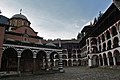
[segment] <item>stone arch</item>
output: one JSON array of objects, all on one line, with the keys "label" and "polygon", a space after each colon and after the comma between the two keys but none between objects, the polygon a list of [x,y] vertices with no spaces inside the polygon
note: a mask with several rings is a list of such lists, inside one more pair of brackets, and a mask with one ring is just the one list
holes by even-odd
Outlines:
[{"label": "stone arch", "polygon": [[46,69],[47,65],[47,58],[46,60],[47,55],[45,51],[41,50],[37,52],[36,57],[36,70],[45,69]]},{"label": "stone arch", "polygon": [[92,58],[92,63],[93,67],[95,67],[99,66],[99,60],[97,55],[93,55]]},{"label": "stone arch", "polygon": [[74,53],[73,58],[76,58],[76,55]]},{"label": "stone arch", "polygon": [[97,45],[97,39],[96,38],[92,38],[91,41],[91,45]]},{"label": "stone arch", "polygon": [[106,34],[106,38],[107,40],[110,39],[110,33],[107,29]]},{"label": "stone arch", "polygon": [[113,48],[115,48],[119,46],[119,41],[118,37],[115,37],[113,40]]},{"label": "stone arch", "polygon": [[103,57],[104,65],[108,65],[107,59],[107,55],[104,53],[103,52]]},{"label": "stone arch", "polygon": [[33,72],[33,53],[30,49],[26,49],[22,51],[20,61],[20,71],[25,72],[30,71],[28,72]]},{"label": "stone arch", "polygon": [[79,58],[81,58],[81,55],[79,54],[76,56]]},{"label": "stone arch", "polygon": [[77,50],[77,54],[80,54],[81,52],[81,50]]},{"label": "stone arch", "polygon": [[62,60],[63,62],[63,66],[67,66],[67,60]]},{"label": "stone arch", "polygon": [[110,39],[107,43],[107,49],[110,50],[111,48],[111,46],[112,44]]},{"label": "stone arch", "polygon": [[120,65],[120,52],[117,50],[115,50],[113,54],[115,58],[116,64],[116,65]]},{"label": "stone arch", "polygon": [[76,50],[72,50],[73,54],[76,54]]},{"label": "stone arch", "polygon": [[64,54],[67,54],[67,50],[62,50],[63,55]]},{"label": "stone arch", "polygon": [[103,59],[101,53],[99,56],[100,64],[101,67],[103,64]]},{"label": "stone arch", "polygon": [[111,52],[108,52],[109,63],[110,65],[114,65],[113,61],[113,57]]},{"label": "stone arch", "polygon": [[77,60],[73,60],[73,66],[77,66]]},{"label": "stone arch", "polygon": [[81,66],[81,60],[79,58],[78,62],[78,66]]},{"label": "stone arch", "polygon": [[64,59],[67,59],[67,55],[62,55],[63,60]]},{"label": "stone arch", "polygon": [[101,42],[101,40],[99,36],[98,39],[99,45]]},{"label": "stone arch", "polygon": [[106,49],[106,43],[103,43],[103,51],[107,50]]},{"label": "stone arch", "polygon": [[117,34],[117,30],[115,26],[113,26],[112,29],[112,36],[118,35]]},{"label": "stone arch", "polygon": [[92,46],[93,50],[92,49],[92,53],[97,53],[98,51],[98,50],[97,46]]},{"label": "stone arch", "polygon": [[72,61],[70,60],[68,60],[68,66],[72,66]]},{"label": "stone arch", "polygon": [[106,41],[105,40],[105,36],[106,35],[102,34],[102,42]]},{"label": "stone arch", "polygon": [[17,71],[17,66],[18,62],[17,64],[18,58],[17,59],[18,54],[17,51],[13,48],[6,48],[3,52],[2,57],[1,66],[1,70],[4,71]]},{"label": "stone arch", "polygon": [[54,65],[59,65],[54,63],[56,62],[53,61],[60,59],[59,58],[59,54],[57,52],[53,51],[50,55],[50,57],[51,67],[56,66]]}]

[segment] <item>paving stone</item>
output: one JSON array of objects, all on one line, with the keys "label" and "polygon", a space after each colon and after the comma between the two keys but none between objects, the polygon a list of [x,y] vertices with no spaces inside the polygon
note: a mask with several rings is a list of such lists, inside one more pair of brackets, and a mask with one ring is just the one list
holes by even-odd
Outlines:
[{"label": "paving stone", "polygon": [[80,67],[69,67],[65,68],[65,73],[59,73],[51,74],[35,75],[28,76],[14,77],[1,78],[0,80],[120,80],[120,69],[112,69],[106,68],[108,69],[104,68],[106,69],[102,68],[96,68]]}]

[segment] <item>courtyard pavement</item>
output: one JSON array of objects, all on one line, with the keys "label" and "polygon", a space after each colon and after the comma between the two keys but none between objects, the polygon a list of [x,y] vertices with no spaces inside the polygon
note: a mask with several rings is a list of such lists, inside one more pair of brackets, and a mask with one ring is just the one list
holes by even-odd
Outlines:
[{"label": "courtyard pavement", "polygon": [[65,69],[65,73],[62,73],[48,74],[32,75],[26,75],[19,77],[11,77],[1,78],[0,80],[120,80],[120,69],[115,69],[105,68],[107,69],[103,68],[96,68],[80,67],[68,67],[66,68]]}]

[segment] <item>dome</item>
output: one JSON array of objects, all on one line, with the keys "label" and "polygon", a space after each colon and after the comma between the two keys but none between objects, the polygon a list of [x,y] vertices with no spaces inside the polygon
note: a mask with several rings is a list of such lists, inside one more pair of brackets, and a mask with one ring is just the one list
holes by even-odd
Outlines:
[{"label": "dome", "polygon": [[11,17],[13,18],[19,18],[23,19],[28,20],[27,17],[23,16],[25,15],[20,14],[16,14]]},{"label": "dome", "polygon": [[7,26],[9,22],[7,21],[10,20],[6,17],[2,15],[0,15],[0,23],[2,24],[6,24]]}]

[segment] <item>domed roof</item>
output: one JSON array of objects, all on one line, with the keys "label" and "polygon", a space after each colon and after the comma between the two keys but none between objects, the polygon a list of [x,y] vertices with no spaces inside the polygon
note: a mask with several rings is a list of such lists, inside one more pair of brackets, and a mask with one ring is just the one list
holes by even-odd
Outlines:
[{"label": "domed roof", "polygon": [[14,18],[19,18],[23,19],[28,20],[26,16],[25,16],[20,13],[21,14],[16,14],[11,17]]},{"label": "domed roof", "polygon": [[6,24],[7,26],[9,22],[7,21],[10,20],[6,17],[2,15],[0,15],[0,23],[2,24]]}]

